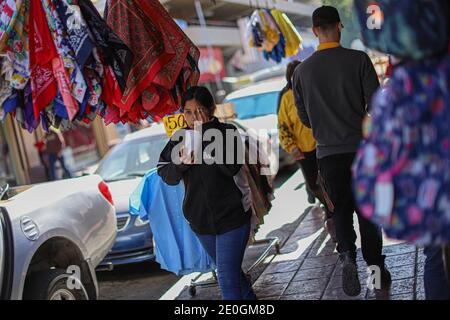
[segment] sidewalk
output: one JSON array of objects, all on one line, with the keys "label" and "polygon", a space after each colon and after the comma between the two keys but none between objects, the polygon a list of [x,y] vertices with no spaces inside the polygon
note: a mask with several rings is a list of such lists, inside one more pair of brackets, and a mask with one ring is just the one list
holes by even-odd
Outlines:
[{"label": "sidewalk", "polygon": [[309,215],[302,222],[297,229],[291,236],[281,251],[281,255],[276,256],[262,274],[253,285],[255,292],[260,300],[371,300],[376,299],[387,300],[424,300],[423,278],[424,262],[424,257],[421,251],[410,245],[390,243],[386,243],[383,252],[387,256],[386,263],[392,274],[393,282],[390,292],[376,295],[375,292],[369,291],[366,284],[367,276],[366,265],[359,250],[357,259],[361,282],[363,289],[359,297],[347,297],[342,290],[341,277],[342,271],[334,245],[322,227],[321,215],[319,210],[311,210]]},{"label": "sidewalk", "polygon": [[[361,295],[355,298],[348,297],[342,292],[341,277],[342,273],[334,243],[333,244],[323,226],[322,218],[323,212],[318,206],[312,207],[308,204],[303,175],[298,171],[277,188],[271,213],[266,218],[266,222],[258,232],[258,239],[275,236],[280,238],[281,248],[281,253],[276,255],[274,250],[259,267],[251,272],[253,287],[259,299],[264,300],[322,300],[385,299],[393,299],[420,300],[424,299],[423,273],[424,269],[424,257],[421,251],[412,246],[396,243],[385,239],[383,252],[387,257],[386,262],[392,274],[393,280],[391,293],[377,296],[366,289],[366,267],[359,249],[358,256],[358,262],[361,284],[363,288]],[[181,289],[190,282],[185,282],[173,298],[181,300],[221,300],[220,292],[217,285],[197,287],[197,293],[194,298],[189,295],[188,288]],[[250,265],[255,262],[259,254],[265,250],[266,246],[248,247],[244,260],[243,267],[246,271]],[[355,217],[355,229],[358,230],[357,221]],[[205,275],[202,280],[208,279],[209,275]],[[356,244],[360,247],[359,238]]]},{"label": "sidewalk", "polygon": [[[367,277],[366,266],[359,249],[357,259],[362,289],[361,295],[357,297],[349,297],[344,294],[341,283],[341,277],[342,272],[335,249],[335,245],[330,239],[323,227],[321,210],[317,207],[313,207],[306,215],[296,229],[286,240],[281,249],[281,254],[269,256],[263,265],[264,270],[256,274],[257,278],[253,279],[253,289],[260,300],[385,300],[424,300],[423,278],[424,262],[424,257],[421,251],[410,245],[394,243],[385,241],[385,246],[383,252],[387,256],[386,263],[392,274],[393,282],[390,293],[377,294],[367,289],[366,283]],[[216,300],[220,299],[220,293],[217,285],[197,288],[197,294],[194,298],[190,297],[186,288],[178,298],[182,300]],[[256,276],[252,272],[252,277]]]}]

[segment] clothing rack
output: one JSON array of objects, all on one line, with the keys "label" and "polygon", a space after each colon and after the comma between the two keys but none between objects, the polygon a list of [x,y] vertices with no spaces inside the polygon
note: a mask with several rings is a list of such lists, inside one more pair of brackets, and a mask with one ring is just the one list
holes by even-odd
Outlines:
[{"label": "clothing rack", "polygon": [[[258,240],[253,242],[250,246],[257,246],[265,244],[270,244],[266,249],[250,267],[245,273],[248,278],[250,278],[250,272],[262,263],[267,257],[272,249],[275,248],[276,254],[280,254],[280,239],[277,237],[269,237],[264,239]],[[198,280],[205,274],[199,274],[198,276],[191,280],[191,283],[189,287],[189,293],[192,298],[196,295],[196,287],[205,287],[218,284],[217,274],[215,270],[212,270],[213,279],[209,279],[201,282]]]}]

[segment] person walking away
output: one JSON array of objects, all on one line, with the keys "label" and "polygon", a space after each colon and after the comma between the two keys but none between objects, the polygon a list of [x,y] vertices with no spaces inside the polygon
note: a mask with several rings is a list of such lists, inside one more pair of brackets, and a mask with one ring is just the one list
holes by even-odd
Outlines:
[{"label": "person walking away", "polygon": [[[343,48],[340,43],[343,26],[336,8],[329,6],[322,6],[313,13],[313,31],[320,43],[317,52],[295,69],[293,85],[295,100],[300,118],[304,125],[311,128],[317,141],[317,156],[319,163],[319,169],[324,180],[326,189],[334,206],[333,220],[335,225],[341,264],[343,268],[342,279],[343,291],[350,296],[358,296],[361,291],[356,262],[356,243],[357,236],[354,228],[353,213],[357,211],[351,186],[352,176],[351,167],[362,138],[362,122],[368,111],[368,105],[374,92],[379,88],[379,81],[373,65],[367,54],[360,51]],[[379,267],[381,272],[381,289],[387,289],[391,283],[391,276],[384,263],[385,258],[382,254],[382,237],[381,228],[373,224],[357,212],[363,257],[368,265]]]},{"label": "person walking away", "polygon": [[46,156],[45,155],[45,141],[43,140],[38,140],[34,145],[38,153],[40,161],[43,167],[44,167],[45,179],[49,181],[50,177],[48,165],[48,160]]},{"label": "person walking away", "polygon": [[[251,194],[248,185],[242,184],[244,172],[242,163],[238,158],[238,154],[243,156],[244,148],[242,140],[236,127],[230,124],[221,123],[214,115],[216,106],[212,95],[206,87],[192,87],[183,95],[182,104],[188,128],[177,131],[165,147],[161,154],[157,172],[168,185],[176,185],[181,181],[185,182],[185,195],[183,207],[184,214],[191,227],[214,262],[217,268],[219,286],[224,300],[255,300],[256,297],[246,276],[242,270],[243,258],[250,234],[252,212],[251,207]],[[194,128],[194,138],[197,131],[203,137],[200,152],[193,152],[179,142],[180,136],[190,137]],[[211,142],[205,136],[216,132],[220,137],[213,136],[214,141],[222,140],[218,145],[218,149],[211,150]],[[201,122],[201,128],[194,127],[195,122]],[[223,150],[222,157],[218,154]],[[231,140],[230,135],[236,137]]]},{"label": "person walking away", "polygon": [[58,130],[51,128],[45,139],[45,153],[47,154],[49,167],[49,177],[51,181],[56,180],[56,162],[59,162],[64,173],[64,177],[70,178],[71,174],[67,167],[66,167],[64,158],[62,153],[65,148],[65,141],[63,136]]},{"label": "person walking away", "polygon": [[287,85],[280,93],[280,105],[278,113],[278,127],[281,147],[287,152],[292,155],[295,160],[299,162],[306,184],[306,190],[308,194],[308,202],[314,205],[316,197],[322,203],[325,209],[325,225],[334,242],[336,238],[332,221],[331,211],[327,204],[321,187],[318,183],[319,172],[316,154],[316,140],[314,139],[312,130],[304,125],[300,121],[294,101],[294,95],[292,89],[292,77],[296,68],[301,62],[296,60],[289,63],[287,67],[286,75]]}]

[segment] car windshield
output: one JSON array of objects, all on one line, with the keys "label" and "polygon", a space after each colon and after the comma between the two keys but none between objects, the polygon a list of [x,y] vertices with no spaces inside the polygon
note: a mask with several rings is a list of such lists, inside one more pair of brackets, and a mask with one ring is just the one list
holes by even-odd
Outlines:
[{"label": "car windshield", "polygon": [[133,141],[124,142],[115,147],[105,158],[101,163],[96,172],[98,174],[107,182],[129,179],[136,177],[142,177],[149,171],[157,166],[160,154],[168,141],[168,137],[165,135],[159,135]]}]

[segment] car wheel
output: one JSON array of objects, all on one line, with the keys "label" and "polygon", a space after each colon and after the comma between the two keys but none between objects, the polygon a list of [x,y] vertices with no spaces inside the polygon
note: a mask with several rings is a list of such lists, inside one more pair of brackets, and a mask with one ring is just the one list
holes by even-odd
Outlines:
[{"label": "car wheel", "polygon": [[67,273],[62,269],[50,269],[50,270],[39,272],[31,276],[31,277],[27,283],[23,298],[25,300],[90,300],[86,290],[86,289],[82,283],[73,278],[73,275]]}]

